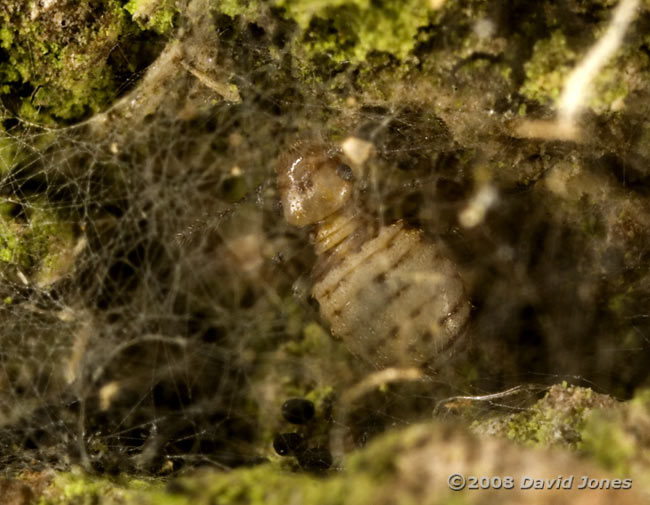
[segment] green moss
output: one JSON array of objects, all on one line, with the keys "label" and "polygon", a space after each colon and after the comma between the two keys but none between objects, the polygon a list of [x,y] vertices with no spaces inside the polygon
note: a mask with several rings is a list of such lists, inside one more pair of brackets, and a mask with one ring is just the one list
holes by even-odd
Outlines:
[{"label": "green moss", "polygon": [[255,0],[222,0],[215,3],[214,7],[221,12],[229,16],[234,17],[239,15],[251,17],[255,17],[259,13],[260,7],[259,3]]},{"label": "green moss", "polygon": [[174,25],[174,20],[178,13],[175,1],[169,0],[131,0],[123,7],[132,15],[132,19],[136,22],[143,28],[157,32],[155,33],[164,34],[170,32]]},{"label": "green moss", "polygon": [[303,331],[303,339],[298,342],[287,342],[287,350],[297,355],[311,354],[316,355],[320,353],[327,352],[331,346],[332,338],[318,323],[312,322],[306,324]]},{"label": "green moss", "polygon": [[164,482],[147,482],[137,479],[128,479],[124,478],[112,481],[74,472],[72,473],[58,474],[45,494],[38,502],[39,505],[57,505],[62,504],[88,505],[100,503],[104,505],[116,505],[121,504],[138,494],[144,494],[152,501],[147,502],[163,505],[173,505],[188,502],[184,500],[180,500],[175,496],[162,493]]},{"label": "green moss", "polygon": [[164,492],[164,482],[148,482],[123,480],[113,481],[81,475],[60,474],[38,503],[42,505],[92,504],[111,505],[123,504],[156,505],[204,505],[217,503],[224,505],[284,505],[288,503],[321,504],[325,505],[375,503],[381,489],[381,483],[375,482],[368,473],[338,475],[323,479],[304,473],[292,473],[280,470],[275,465],[267,464],[248,469],[242,469],[231,472],[199,471],[189,476],[178,479]]},{"label": "green moss", "polygon": [[[0,177],[6,174],[16,165],[18,156],[19,148],[13,139],[8,136],[0,129]],[[0,94],[2,91],[0,88]]]},{"label": "green moss", "polygon": [[[529,450],[501,441],[482,441],[469,435],[461,428],[447,424],[425,423],[388,433],[372,442],[369,446],[349,456],[344,469],[330,471],[326,476],[289,472],[270,464],[224,472],[211,469],[196,470],[170,482],[122,479],[110,480],[75,474],[60,474],[40,500],[38,505],[118,505],[205,505],[209,504],[232,505],[282,505],[289,503],[316,505],[391,503],[406,505],[421,503],[444,505],[485,502],[477,493],[453,493],[446,485],[446,475],[454,471],[470,475],[482,472],[501,472],[521,478],[522,466],[542,476],[571,471],[587,474],[596,471],[594,467],[576,458],[559,457],[552,451]],[[564,386],[556,388],[554,401],[571,403],[578,395],[593,401],[595,393],[589,393],[583,388],[571,388]],[[632,474],[620,474],[634,479],[634,489],[647,489],[647,482],[633,463],[626,467],[615,467],[619,470],[629,469]],[[649,395],[645,394],[642,400],[631,402],[648,414],[647,407]],[[527,502],[522,495],[517,502]],[[495,461],[495,450],[500,456]]]},{"label": "green moss", "polygon": [[[555,30],[549,38],[538,41],[535,45],[532,57],[525,65],[526,79],[520,90],[523,95],[546,105],[551,105],[559,99],[569,74],[586,54],[590,47],[585,47],[578,51],[568,46],[566,35],[561,31]],[[596,77],[587,104],[597,113],[620,109],[629,91],[628,76],[647,66],[647,55],[635,45],[630,45],[623,53],[614,57]],[[594,39],[596,40],[604,34],[604,27],[595,30]],[[635,71],[629,71],[632,67],[636,67]]]},{"label": "green moss", "polygon": [[24,207],[24,220],[13,217],[17,212],[17,204],[8,201],[0,202],[0,261],[17,266],[23,274],[29,276],[38,286],[47,286],[57,280],[70,269],[73,258],[72,251],[75,245],[75,234],[72,225],[56,213],[47,203],[40,201],[32,202]]},{"label": "green moss", "polygon": [[[302,338],[289,340],[282,344],[281,349],[285,352],[296,357],[322,359],[325,355],[343,362],[350,354],[344,347],[340,341],[336,339],[318,323],[311,321],[303,322],[302,313],[289,314],[294,319],[289,321],[291,324],[290,328],[295,328],[298,322],[301,323],[300,328],[302,332]],[[292,336],[298,337],[299,333],[293,333]]]},{"label": "green moss", "polygon": [[633,406],[637,407],[643,411],[644,410],[650,414],[650,389],[642,389],[637,391],[631,403]]},{"label": "green moss", "polygon": [[422,0],[370,2],[370,0],[338,0],[316,1],[278,0],[276,4],[284,8],[288,16],[295,20],[305,33],[304,39],[311,51],[328,54],[335,61],[350,60],[354,62],[364,61],[370,52],[377,51],[385,52],[402,59],[408,56],[416,44],[418,30],[429,23],[430,3]]},{"label": "green moss", "polygon": [[628,83],[621,73],[621,67],[617,64],[610,64],[602,71],[595,84],[595,91],[589,103],[592,108],[597,111],[617,110],[622,107],[622,103],[629,91]]},{"label": "green moss", "polygon": [[[138,30],[119,0],[103,0],[95,5],[68,1],[54,2],[47,6],[41,4],[12,1],[0,14],[0,45],[4,53],[0,61],[0,94],[6,96],[10,111],[27,120],[45,123],[75,120],[103,109],[116,97],[126,69],[131,72],[149,62],[152,47],[143,51],[139,43],[128,43],[138,35]],[[155,10],[152,20],[153,29],[160,30],[170,25],[169,10]],[[119,61],[115,58],[116,54],[120,54]]]},{"label": "green moss", "polygon": [[224,505],[248,504],[253,505],[283,505],[287,503],[325,504],[370,503],[367,497],[361,496],[362,492],[371,491],[370,486],[361,486],[362,479],[352,483],[341,478],[320,480],[304,474],[292,474],[277,470],[272,464],[220,474],[212,471],[204,471],[175,481],[171,492],[164,492],[164,484],[160,482],[150,483],[116,482],[84,476],[67,474],[59,476],[43,498],[39,500],[39,505],[90,504],[112,505],[123,504],[158,505],[204,505],[217,503]]},{"label": "green moss", "polygon": [[595,412],[589,418],[581,433],[581,447],[583,451],[604,467],[619,475],[630,475],[629,462],[634,454],[633,440],[627,436],[618,424],[616,413],[606,412]]},{"label": "green moss", "polygon": [[633,478],[636,487],[646,487],[650,485],[650,390],[640,390],[632,401],[620,403],[605,395],[600,395],[588,389],[564,385],[552,387],[547,395],[529,410],[520,414],[494,418],[474,423],[472,429],[482,435],[498,435],[522,444],[576,450],[585,457],[622,478]]},{"label": "green moss", "polygon": [[550,38],[541,40],[535,44],[533,54],[529,61],[525,65],[526,79],[520,91],[524,96],[544,104],[549,104],[557,100],[561,93],[566,77],[575,63],[576,55],[567,45],[566,36],[560,31],[554,31]]},{"label": "green moss", "polygon": [[30,266],[30,259],[28,243],[28,229],[11,218],[11,214],[16,205],[9,201],[5,201],[0,204],[0,261],[26,267]]},{"label": "green moss", "polygon": [[395,467],[395,456],[401,448],[410,446],[412,442],[412,437],[416,435],[413,431],[409,432],[410,438],[403,438],[403,433],[396,431],[386,433],[380,440],[374,442],[362,452],[352,455],[347,462],[349,471],[352,472],[366,472],[379,479],[394,471]]},{"label": "green moss", "polygon": [[[295,22],[302,31],[294,47],[296,54],[305,52],[308,59],[325,57],[332,62],[350,62],[357,63],[366,61],[370,53],[382,52],[400,59],[407,58],[418,42],[418,31],[430,23],[431,3],[426,0],[384,0],[378,3],[367,0],[275,0],[271,5],[282,9],[286,18]],[[240,15],[255,19],[260,13],[260,3],[253,0],[226,0],[228,1],[215,3],[215,8],[221,12],[230,16]]]},{"label": "green moss", "polygon": [[74,258],[74,250],[76,243],[76,236],[72,223],[65,220],[62,216],[58,215],[45,205],[39,205],[34,207],[30,217],[31,235],[32,244],[30,253],[37,258],[37,268],[32,278],[38,286],[48,286],[70,271]]},{"label": "green moss", "polygon": [[323,386],[314,389],[307,394],[306,398],[314,403],[317,409],[322,410],[327,403],[331,402],[333,397],[335,393],[334,388],[330,386]]},{"label": "green moss", "polygon": [[646,486],[650,486],[650,390],[646,389],[638,391],[633,399],[614,410],[597,410],[589,414],[581,431],[580,451],[614,473],[633,477],[635,484]]}]

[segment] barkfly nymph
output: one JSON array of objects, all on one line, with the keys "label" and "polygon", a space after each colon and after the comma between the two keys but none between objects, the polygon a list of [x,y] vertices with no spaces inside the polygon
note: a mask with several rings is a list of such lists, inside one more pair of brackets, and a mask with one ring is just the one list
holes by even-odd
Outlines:
[{"label": "barkfly nymph", "polygon": [[376,367],[429,365],[443,357],[464,333],[469,321],[470,307],[463,282],[455,265],[434,242],[425,241],[420,230],[410,229],[401,221],[383,227],[353,198],[355,177],[344,154],[315,143],[298,143],[280,157],[277,168],[278,186],[285,219],[294,226],[314,225],[313,243],[318,257],[313,272],[312,294],[319,304],[321,316],[329,323],[332,333],[341,339],[350,351]]}]

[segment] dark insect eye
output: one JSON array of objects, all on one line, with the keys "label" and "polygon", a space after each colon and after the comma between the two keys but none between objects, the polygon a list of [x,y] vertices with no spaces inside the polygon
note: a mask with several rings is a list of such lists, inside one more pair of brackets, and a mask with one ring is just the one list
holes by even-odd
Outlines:
[{"label": "dark insect eye", "polygon": [[308,449],[297,455],[298,462],[304,470],[315,472],[322,472],[330,468],[333,462],[332,456],[328,449],[321,447],[316,447]]},{"label": "dark insect eye", "polygon": [[315,408],[312,402],[303,398],[294,398],[286,401],[282,406],[282,414],[285,420],[293,424],[303,424],[312,419],[315,413]]},{"label": "dark insect eye", "polygon": [[354,174],[351,168],[346,164],[342,163],[338,163],[336,169],[337,175],[342,179],[346,181],[354,181]]},{"label": "dark insect eye", "polygon": [[273,446],[276,453],[282,456],[286,456],[295,453],[301,453],[304,447],[304,439],[300,434],[294,433],[284,433],[276,435],[273,442]]}]

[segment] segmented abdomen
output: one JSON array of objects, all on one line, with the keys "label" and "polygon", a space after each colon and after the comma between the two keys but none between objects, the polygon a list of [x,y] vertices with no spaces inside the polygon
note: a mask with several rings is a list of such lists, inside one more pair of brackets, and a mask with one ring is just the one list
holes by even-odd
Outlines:
[{"label": "segmented abdomen", "polygon": [[357,249],[343,254],[320,258],[328,264],[319,271],[312,292],[319,303],[322,317],[330,323],[333,334],[341,338],[350,351],[379,368],[396,365],[419,366],[433,362],[463,334],[469,319],[470,308],[462,282],[453,263],[443,255],[435,244],[423,241],[419,231],[406,229],[399,223],[380,228],[376,236],[366,241]]}]

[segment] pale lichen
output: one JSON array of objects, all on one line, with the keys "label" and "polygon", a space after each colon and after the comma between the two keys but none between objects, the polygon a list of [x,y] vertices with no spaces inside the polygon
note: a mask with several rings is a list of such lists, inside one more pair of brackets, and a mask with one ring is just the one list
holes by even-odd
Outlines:
[{"label": "pale lichen", "polygon": [[520,413],[474,422],[473,429],[476,433],[504,437],[517,443],[534,446],[576,449],[581,441],[581,431],[584,427],[586,415],[594,408],[604,408],[613,409],[619,404],[609,396],[596,393],[588,388],[571,386],[565,384],[552,386],[546,395],[531,408]]}]

